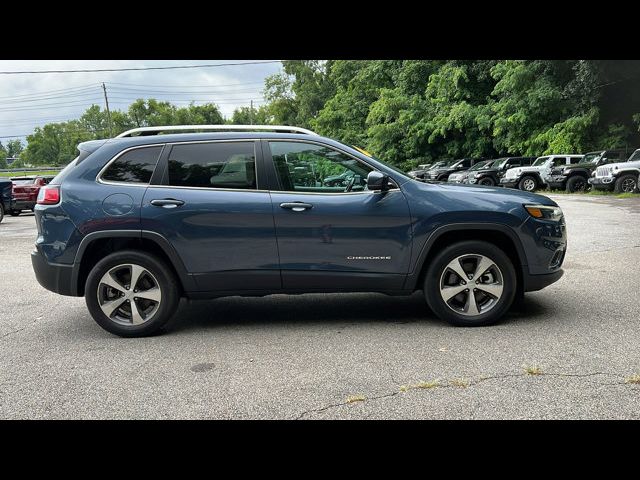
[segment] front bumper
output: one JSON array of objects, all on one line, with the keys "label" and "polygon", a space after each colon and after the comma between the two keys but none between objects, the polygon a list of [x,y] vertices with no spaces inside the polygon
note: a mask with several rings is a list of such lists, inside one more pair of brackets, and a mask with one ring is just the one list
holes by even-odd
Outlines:
[{"label": "front bumper", "polygon": [[500,179],[500,185],[504,187],[511,188],[516,188],[518,184],[519,180],[519,178],[504,178],[504,177]]},{"label": "front bumper", "polygon": [[523,287],[525,292],[529,292],[536,291],[540,290],[554,283],[560,279],[564,275],[564,270],[561,268],[551,273],[537,275],[525,274],[523,277]]},{"label": "front bumper", "polygon": [[72,287],[73,283],[72,281],[73,265],[53,264],[47,262],[41,252],[36,248],[31,254],[32,265],[37,279],[41,286],[48,290],[62,295],[73,296],[78,296]]},{"label": "front bumper", "polygon": [[597,190],[603,190],[612,191],[614,187],[615,181],[615,177],[591,177],[588,181],[593,188]]}]

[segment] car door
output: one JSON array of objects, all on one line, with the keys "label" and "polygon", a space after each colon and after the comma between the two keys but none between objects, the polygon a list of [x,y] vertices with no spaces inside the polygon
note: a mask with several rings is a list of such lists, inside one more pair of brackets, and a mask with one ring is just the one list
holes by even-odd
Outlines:
[{"label": "car door", "polygon": [[[286,290],[356,290],[401,289],[409,267],[411,251],[411,218],[406,198],[397,186],[386,192],[373,192],[366,189],[366,177],[374,169],[360,158],[316,141],[264,141],[265,161],[272,166],[279,191],[271,191],[283,286]],[[350,182],[346,185],[329,186],[325,180],[345,172],[349,171]]]},{"label": "car door", "polygon": [[168,145],[160,161],[164,171],[158,184],[151,184],[145,192],[142,209],[143,229],[161,234],[172,244],[201,291],[278,290],[281,285],[271,202],[268,191],[260,189],[260,143],[252,140],[236,141],[186,142]]}]

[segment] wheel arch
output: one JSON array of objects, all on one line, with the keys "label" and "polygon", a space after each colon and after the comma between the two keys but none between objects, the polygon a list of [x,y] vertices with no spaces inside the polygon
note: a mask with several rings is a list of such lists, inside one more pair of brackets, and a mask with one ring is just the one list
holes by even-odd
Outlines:
[{"label": "wheel arch", "polygon": [[489,223],[462,223],[442,226],[434,231],[425,242],[417,259],[413,272],[408,275],[404,286],[405,290],[418,290],[422,288],[427,270],[431,261],[442,248],[456,242],[466,240],[475,240],[486,241],[495,245],[506,253],[513,263],[516,272],[519,292],[523,290],[524,274],[528,273],[526,256],[522,245],[515,231],[511,228],[505,225]]},{"label": "wheel arch", "polygon": [[83,238],[76,253],[71,278],[72,288],[78,296],[84,295],[84,286],[88,275],[91,269],[101,258],[115,251],[126,249],[132,249],[150,253],[157,256],[167,263],[175,275],[181,292],[196,290],[193,279],[188,273],[177,253],[167,239],[155,232],[134,230],[125,230],[121,231],[106,231],[92,232]]}]

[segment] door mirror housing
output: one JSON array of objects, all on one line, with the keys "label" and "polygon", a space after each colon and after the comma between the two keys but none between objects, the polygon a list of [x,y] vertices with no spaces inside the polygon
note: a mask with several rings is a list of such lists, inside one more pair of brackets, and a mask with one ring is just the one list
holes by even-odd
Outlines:
[{"label": "door mirror housing", "polygon": [[382,173],[378,171],[371,171],[367,177],[367,186],[368,190],[375,191],[385,191],[389,190],[389,176]]}]

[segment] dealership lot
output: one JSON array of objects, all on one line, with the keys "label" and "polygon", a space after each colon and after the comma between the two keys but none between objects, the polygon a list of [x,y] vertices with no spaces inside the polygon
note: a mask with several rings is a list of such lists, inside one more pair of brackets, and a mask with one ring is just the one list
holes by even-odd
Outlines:
[{"label": "dealership lot", "polygon": [[640,385],[624,382],[640,372],[640,309],[636,279],[640,272],[640,199],[571,195],[552,195],[565,212],[570,238],[563,279],[543,291],[527,294],[523,307],[511,312],[499,326],[473,329],[452,328],[428,311],[420,292],[408,298],[369,294],[348,294],[227,298],[206,302],[182,303],[175,323],[167,334],[151,338],[123,339],[107,334],[91,320],[82,298],[61,297],[45,290],[34,279],[29,256],[35,237],[34,215],[6,218],[0,226],[0,418],[538,418],[640,418]]}]

